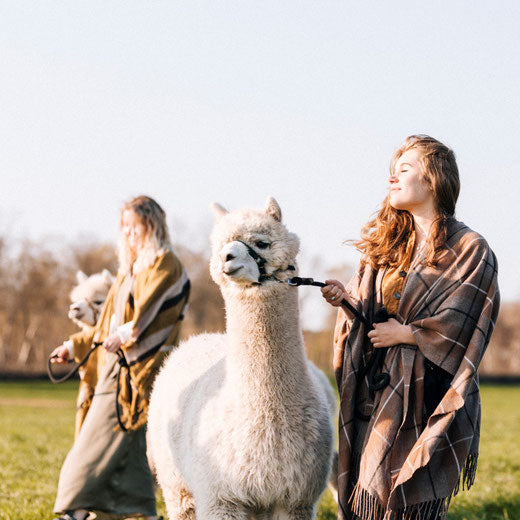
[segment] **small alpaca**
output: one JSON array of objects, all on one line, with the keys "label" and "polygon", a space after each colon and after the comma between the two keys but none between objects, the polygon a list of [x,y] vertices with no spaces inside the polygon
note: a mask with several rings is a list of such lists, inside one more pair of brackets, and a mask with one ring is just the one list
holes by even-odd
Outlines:
[{"label": "small alpaca", "polygon": [[114,281],[112,274],[106,268],[102,272],[94,274],[90,276],[81,271],[76,272],[76,279],[78,283],[71,291],[70,296],[71,304],[69,308],[68,317],[74,321],[77,325],[83,329],[94,326],[96,324],[99,313],[110,288]]},{"label": "small alpaca", "polygon": [[212,277],[220,287],[225,301],[227,329],[225,334],[205,334],[192,337],[171,354],[155,381],[150,403],[148,423],[148,453],[151,467],[157,474],[170,520],[223,520],[270,519],[307,520],[315,517],[317,502],[327,483],[333,450],[331,414],[335,404],[330,385],[323,374],[306,359],[300,324],[297,289],[283,282],[296,274],[295,258],[299,249],[299,239],[281,223],[281,211],[276,201],[270,197],[264,210],[243,210],[228,212],[218,205],[214,206],[218,220],[211,235],[212,253],[210,268]]},{"label": "small alpaca", "polygon": [[[96,323],[100,312],[114,279],[113,275],[105,268],[102,272],[88,276],[82,271],[76,272],[76,279],[78,283],[72,290],[70,294],[71,304],[69,308],[68,317],[83,329],[93,327]],[[79,369],[80,381],[77,402],[77,409],[75,423],[75,436],[77,437],[92,401],[97,378],[97,357],[95,352],[90,357],[86,365]]]}]

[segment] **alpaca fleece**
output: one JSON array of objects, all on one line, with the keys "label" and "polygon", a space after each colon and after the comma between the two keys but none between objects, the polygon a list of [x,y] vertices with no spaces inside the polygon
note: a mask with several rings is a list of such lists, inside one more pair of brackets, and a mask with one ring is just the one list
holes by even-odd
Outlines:
[{"label": "alpaca fleece", "polygon": [[270,281],[257,286],[259,271],[241,240],[255,247],[265,246],[261,253],[267,260],[266,271],[283,279],[293,275],[286,266],[293,265],[299,246],[297,237],[287,231],[281,222],[281,212],[275,201],[270,199],[265,210],[244,210],[228,213],[224,210],[212,234],[211,275],[220,287],[225,300],[227,325],[225,334],[209,334],[193,337],[172,353],[156,379],[151,397],[148,430],[149,457],[162,489],[170,519],[237,520],[282,518],[290,520],[309,520],[314,517],[317,502],[327,483],[332,453],[332,429],[326,388],[318,370],[306,360],[300,326],[297,291],[286,284]]}]

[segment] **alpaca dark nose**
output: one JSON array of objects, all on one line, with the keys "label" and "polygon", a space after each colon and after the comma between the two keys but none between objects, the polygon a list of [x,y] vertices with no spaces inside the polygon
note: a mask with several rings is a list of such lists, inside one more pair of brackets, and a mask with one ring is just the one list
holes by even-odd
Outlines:
[{"label": "alpaca dark nose", "polygon": [[225,260],[226,262],[229,261],[234,260],[236,258],[235,255],[234,255],[230,253],[229,252],[226,256]]}]

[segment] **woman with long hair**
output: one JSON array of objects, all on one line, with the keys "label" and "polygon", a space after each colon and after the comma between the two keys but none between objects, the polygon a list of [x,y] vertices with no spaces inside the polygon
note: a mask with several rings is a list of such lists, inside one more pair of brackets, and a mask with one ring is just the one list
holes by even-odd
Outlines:
[{"label": "woman with long hair", "polygon": [[154,483],[146,457],[145,428],[149,397],[153,380],[166,355],[178,343],[183,312],[189,296],[189,281],[185,270],[171,248],[165,213],[156,201],[146,196],[139,196],[124,204],[121,211],[119,250],[119,270],[96,325],[91,331],[83,331],[74,335],[51,353],[55,362],[63,363],[74,357],[78,362],[93,348],[100,346],[97,353],[97,383],[92,401],[78,435],[62,467],[54,510],[61,515],[58,520],[85,520],[91,510],[124,516],[141,516],[150,520],[156,519]]},{"label": "woman with long hair", "polygon": [[[338,488],[339,486],[339,519],[386,520],[445,520],[451,496],[473,484],[478,454],[480,423],[480,402],[477,369],[493,330],[499,307],[496,258],[484,238],[455,219],[455,207],[460,187],[458,169],[453,151],[435,139],[424,135],[413,135],[393,154],[390,167],[389,191],[377,216],[363,227],[360,240],[354,243],[362,254],[358,270],[347,286],[336,280],[328,280],[322,291],[324,298],[339,309],[335,333],[334,365],[340,396]],[[358,311],[357,317],[340,304],[346,298]]]}]

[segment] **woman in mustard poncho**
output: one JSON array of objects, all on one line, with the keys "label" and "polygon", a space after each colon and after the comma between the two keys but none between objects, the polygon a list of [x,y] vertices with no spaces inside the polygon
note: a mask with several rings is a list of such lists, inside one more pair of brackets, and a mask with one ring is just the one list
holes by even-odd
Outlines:
[{"label": "woman in mustard poncho", "polygon": [[145,429],[148,400],[154,376],[168,353],[178,342],[182,317],[189,296],[189,282],[186,272],[171,247],[164,211],[152,198],[140,196],[124,204],[121,213],[118,274],[111,288],[96,326],[90,331],[83,331],[72,336],[52,353],[58,363],[66,362],[72,355],[78,362],[92,348],[98,345],[96,371],[97,382],[92,402],[80,431],[62,467],[54,509],[62,520],[85,520],[91,510],[126,516],[142,516],[150,520],[156,519],[154,483],[146,458]]},{"label": "woman in mustard poncho", "polygon": [[[458,170],[453,151],[435,139],[423,134],[408,137],[392,158],[389,181],[389,193],[376,217],[363,228],[361,240],[355,243],[363,255],[358,270],[346,288],[337,280],[328,280],[322,292],[328,302],[337,307],[345,297],[365,319],[360,319],[341,306],[335,330],[334,367],[340,395],[338,495],[340,520],[446,520],[450,497],[473,484],[477,463],[480,426],[480,401],[477,369],[492,334],[499,307],[496,258],[485,239],[454,218],[455,206],[460,188]],[[384,359],[379,368],[372,363],[379,358]],[[373,329],[365,324],[375,322]]]}]

